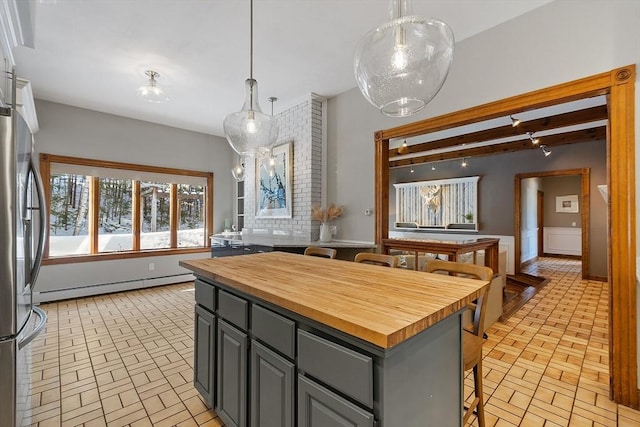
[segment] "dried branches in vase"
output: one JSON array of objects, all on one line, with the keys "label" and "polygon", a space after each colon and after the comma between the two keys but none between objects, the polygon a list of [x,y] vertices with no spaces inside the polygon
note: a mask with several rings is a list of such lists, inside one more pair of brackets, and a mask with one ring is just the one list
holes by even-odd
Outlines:
[{"label": "dried branches in vase", "polygon": [[325,223],[341,216],[344,211],[344,207],[331,203],[326,209],[322,209],[319,205],[312,205],[311,219],[319,221]]}]

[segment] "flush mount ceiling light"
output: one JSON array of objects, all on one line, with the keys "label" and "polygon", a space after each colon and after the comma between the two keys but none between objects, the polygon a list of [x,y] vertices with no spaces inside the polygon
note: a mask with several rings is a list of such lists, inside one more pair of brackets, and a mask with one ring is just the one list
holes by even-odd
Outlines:
[{"label": "flush mount ceiling light", "polygon": [[409,116],[421,110],[440,90],[446,78],[453,58],[454,44],[454,34],[446,23],[433,19],[413,15],[411,0],[390,0],[391,20],[366,34],[359,43],[354,54],[354,70],[357,83],[365,98],[385,115],[393,117],[402,117]]},{"label": "flush mount ceiling light", "polygon": [[546,145],[540,145],[540,148],[544,154],[545,157],[547,157],[553,153],[549,150],[548,150]]},{"label": "flush mount ceiling light", "polygon": [[533,134],[535,133],[533,132],[528,132],[528,134],[529,138],[533,145],[538,145],[540,141],[540,139],[538,138],[534,138]]},{"label": "flush mount ceiling light", "polygon": [[512,122],[512,127],[517,127],[521,122],[521,120],[510,115],[510,118]]},{"label": "flush mount ceiling light", "polygon": [[229,114],[225,119],[223,125],[226,138],[233,149],[241,156],[254,158],[268,155],[278,136],[279,129],[275,118],[261,112],[258,102],[258,93],[257,82],[253,77],[253,0],[250,0],[250,76],[245,82],[245,101],[240,112]]},{"label": "flush mount ceiling light", "polygon": [[155,71],[151,70],[148,70],[144,72],[149,78],[146,85],[140,86],[137,91],[137,94],[143,99],[148,102],[155,103],[160,103],[169,100],[162,88],[157,85],[157,80],[161,75]]}]

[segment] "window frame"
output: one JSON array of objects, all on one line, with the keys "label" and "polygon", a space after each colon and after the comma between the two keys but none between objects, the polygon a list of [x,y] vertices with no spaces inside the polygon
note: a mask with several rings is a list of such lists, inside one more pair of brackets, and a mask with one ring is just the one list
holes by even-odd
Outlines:
[{"label": "window frame", "polygon": [[44,251],[43,265],[50,265],[145,257],[208,252],[210,248],[210,237],[213,231],[213,194],[214,174],[209,172],[108,161],[40,153],[40,172],[42,177],[46,208],[50,212],[51,200],[51,191],[50,184],[52,163],[132,171],[145,173],[203,178],[206,179],[205,202],[205,237],[202,247],[193,247],[181,248],[177,247],[177,234],[179,226],[177,219],[178,200],[177,193],[177,183],[171,183],[171,207],[170,248],[140,250],[141,220],[140,208],[141,204],[140,181],[134,179],[132,188],[133,198],[132,204],[133,216],[132,226],[133,244],[132,250],[102,253],[98,253],[98,228],[99,196],[99,181],[96,177],[92,177],[90,198],[89,221],[89,231],[91,254],[58,256],[54,257],[49,257],[49,246],[50,228],[47,227]]}]

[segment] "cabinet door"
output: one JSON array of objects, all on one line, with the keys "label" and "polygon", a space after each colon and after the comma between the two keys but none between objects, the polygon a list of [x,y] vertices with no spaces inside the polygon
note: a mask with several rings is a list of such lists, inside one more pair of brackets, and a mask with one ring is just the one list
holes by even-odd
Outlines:
[{"label": "cabinet door", "polygon": [[217,391],[215,411],[223,420],[226,427],[247,427],[247,372],[248,342],[247,335],[224,321],[219,319],[217,331]]},{"label": "cabinet door", "polygon": [[215,334],[216,332],[214,315],[199,305],[195,305],[195,327],[194,336],[195,340],[194,357],[194,386],[201,394],[209,407],[213,409],[214,401],[215,343]]},{"label": "cabinet door", "polygon": [[302,375],[298,375],[298,427],[373,427],[374,423],[374,415],[349,402],[338,395],[319,385]]},{"label": "cabinet door", "polygon": [[251,427],[293,427],[293,400],[295,369],[293,364],[253,339],[251,347]]}]

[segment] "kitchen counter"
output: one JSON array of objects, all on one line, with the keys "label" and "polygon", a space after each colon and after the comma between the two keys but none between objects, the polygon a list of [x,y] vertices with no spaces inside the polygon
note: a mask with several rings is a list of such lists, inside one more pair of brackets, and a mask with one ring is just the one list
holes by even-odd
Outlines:
[{"label": "kitchen counter", "polygon": [[256,245],[274,248],[291,248],[315,246],[321,247],[342,248],[353,248],[372,249],[377,247],[374,243],[334,240],[327,242],[313,241],[269,234],[249,234],[245,235],[229,233],[222,233],[211,236],[212,241],[224,241],[230,244],[247,245]]},{"label": "kitchen counter", "polygon": [[466,305],[488,286],[488,282],[280,252],[268,252],[242,256],[181,261],[180,265],[195,273],[195,312],[194,386],[228,426],[268,425],[310,427],[347,425],[362,427],[387,426],[420,427],[425,425],[462,426],[463,387],[462,356],[462,314]]}]

